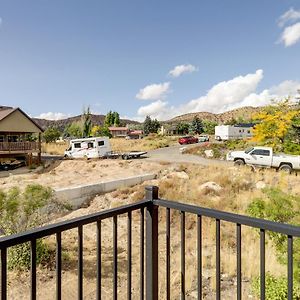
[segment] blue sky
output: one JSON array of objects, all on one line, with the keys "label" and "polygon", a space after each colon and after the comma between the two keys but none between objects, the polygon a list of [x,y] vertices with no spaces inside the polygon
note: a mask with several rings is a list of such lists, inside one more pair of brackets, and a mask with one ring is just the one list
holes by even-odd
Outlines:
[{"label": "blue sky", "polygon": [[105,113],[109,110],[116,110],[122,115],[142,120],[147,113],[162,120],[178,114],[201,110],[217,112],[245,105],[264,105],[272,98],[295,93],[300,86],[300,0],[260,0],[244,1],[230,0],[222,1],[132,0],[127,1],[65,0],[0,0],[0,98],[3,105],[19,106],[32,116],[45,116],[51,118],[80,114],[84,105],[90,105],[93,112]]}]

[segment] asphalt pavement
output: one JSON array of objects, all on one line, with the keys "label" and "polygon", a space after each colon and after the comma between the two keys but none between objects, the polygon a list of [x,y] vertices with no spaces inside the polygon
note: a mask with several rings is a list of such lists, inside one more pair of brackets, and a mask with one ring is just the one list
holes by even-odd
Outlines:
[{"label": "asphalt pavement", "polygon": [[[183,154],[180,149],[183,148],[191,148],[197,146],[197,144],[185,145],[181,145],[177,145],[171,146],[148,151],[145,159],[149,161],[163,162],[178,163],[191,163],[198,164],[206,166],[211,165],[229,165],[229,162],[215,159],[210,159],[201,157],[197,155],[187,154]],[[58,160],[63,159],[63,156],[55,155],[51,155],[43,154],[42,157],[45,160]]]}]

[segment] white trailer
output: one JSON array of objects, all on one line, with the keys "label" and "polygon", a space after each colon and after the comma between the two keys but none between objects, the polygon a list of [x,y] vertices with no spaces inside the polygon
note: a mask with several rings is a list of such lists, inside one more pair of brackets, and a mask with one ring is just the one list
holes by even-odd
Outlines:
[{"label": "white trailer", "polygon": [[92,138],[87,138],[77,139],[71,140],[69,148],[65,151],[64,156],[66,158],[84,158],[88,159],[93,158],[106,158],[115,159],[120,157],[125,160],[139,158],[148,153],[144,151],[134,151],[121,153],[119,152],[113,152],[111,149],[110,142],[108,137],[94,137]]},{"label": "white trailer", "polygon": [[108,137],[92,137],[94,138],[89,138],[75,139],[70,141],[70,147],[65,151],[65,155],[63,155],[67,158],[98,158],[105,157],[111,150],[110,142]]},{"label": "white trailer", "polygon": [[252,136],[252,132],[253,124],[242,124],[240,125],[223,125],[215,126],[215,139],[218,140],[229,140],[236,139],[251,138]]}]

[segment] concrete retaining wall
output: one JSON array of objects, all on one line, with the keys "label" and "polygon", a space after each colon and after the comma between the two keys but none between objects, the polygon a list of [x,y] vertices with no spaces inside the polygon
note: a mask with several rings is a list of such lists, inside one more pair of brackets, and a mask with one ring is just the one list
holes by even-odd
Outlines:
[{"label": "concrete retaining wall", "polygon": [[147,174],[121,179],[97,183],[98,184],[85,185],[74,187],[58,189],[54,190],[54,193],[57,199],[62,201],[67,202],[75,209],[79,207],[86,201],[99,194],[108,193],[106,192],[111,192],[119,188],[126,187],[134,186],[135,185],[140,184],[145,181],[155,179],[157,175],[153,174]]}]

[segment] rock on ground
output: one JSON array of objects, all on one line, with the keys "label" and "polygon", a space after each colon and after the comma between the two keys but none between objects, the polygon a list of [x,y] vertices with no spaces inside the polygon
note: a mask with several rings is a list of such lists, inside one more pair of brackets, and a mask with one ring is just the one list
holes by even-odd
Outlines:
[{"label": "rock on ground", "polygon": [[199,186],[199,191],[203,191],[210,192],[218,193],[222,191],[224,189],[221,186],[214,182],[207,182]]}]

